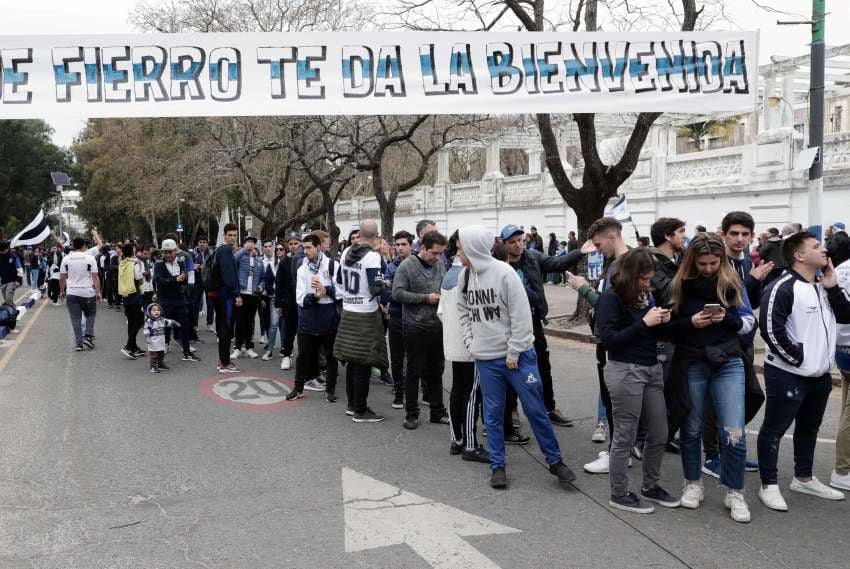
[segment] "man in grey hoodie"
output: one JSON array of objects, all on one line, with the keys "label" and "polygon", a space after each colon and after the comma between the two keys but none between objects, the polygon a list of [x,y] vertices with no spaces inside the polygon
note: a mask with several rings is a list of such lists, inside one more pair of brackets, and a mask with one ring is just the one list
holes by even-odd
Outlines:
[{"label": "man in grey hoodie", "polygon": [[402,305],[402,324],[407,360],[406,373],[404,377],[406,418],[403,427],[411,430],[417,428],[419,415],[419,385],[421,379],[427,387],[427,397],[430,407],[430,422],[448,424],[449,420],[443,403],[442,377],[444,369],[444,360],[441,322],[437,316],[437,310],[440,299],[440,286],[447,270],[441,260],[446,243],[446,237],[434,230],[423,234],[418,254],[410,256],[399,265],[393,280],[393,300]]},{"label": "man in grey hoodie", "polygon": [[507,385],[511,385],[516,392],[550,470],[563,486],[568,486],[575,478],[575,474],[563,463],[559,446],[543,400],[543,390],[535,352],[531,310],[525,288],[514,270],[508,264],[492,258],[490,252],[493,242],[492,234],[482,226],[471,226],[459,230],[459,254],[466,269],[459,279],[462,289],[457,301],[464,343],[478,366],[484,402],[484,420],[487,430],[488,444],[491,460],[491,488],[503,488],[507,486],[504,446],[504,410]]}]

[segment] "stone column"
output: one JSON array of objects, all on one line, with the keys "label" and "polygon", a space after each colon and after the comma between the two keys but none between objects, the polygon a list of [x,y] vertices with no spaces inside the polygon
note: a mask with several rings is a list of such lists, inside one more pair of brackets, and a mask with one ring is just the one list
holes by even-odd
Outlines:
[{"label": "stone column", "polygon": [[542,169],[542,163],[541,158],[542,152],[542,148],[536,147],[525,149],[528,156],[528,168],[529,174],[535,175],[541,173]]},{"label": "stone column", "polygon": [[781,126],[784,128],[793,128],[794,124],[794,112],[793,108],[794,96],[794,70],[790,70],[783,78],[782,87],[782,95],[783,99],[781,106],[782,110],[781,115],[782,119]]},{"label": "stone column", "polygon": [[498,138],[493,138],[488,144],[486,154],[486,169],[482,179],[502,178],[503,176],[500,169],[500,143]]},{"label": "stone column", "polygon": [[451,184],[449,168],[451,153],[450,149],[444,148],[438,151],[437,156],[437,168],[435,185]]},{"label": "stone column", "polygon": [[778,126],[774,123],[773,114],[774,109],[770,105],[768,101],[770,97],[774,96],[776,88],[776,84],[775,77],[772,75],[766,78],[763,102],[763,130],[770,130]]}]

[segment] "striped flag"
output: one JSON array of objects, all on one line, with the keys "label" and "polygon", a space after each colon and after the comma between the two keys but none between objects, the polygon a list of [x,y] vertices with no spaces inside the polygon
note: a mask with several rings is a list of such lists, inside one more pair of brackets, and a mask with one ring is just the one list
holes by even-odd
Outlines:
[{"label": "striped flag", "polygon": [[40,210],[36,217],[18,234],[14,237],[11,243],[12,247],[32,245],[37,245],[43,242],[50,234],[50,230],[45,216],[43,210]]},{"label": "striped flag", "polygon": [[617,196],[617,199],[615,203],[605,208],[604,215],[607,217],[612,217],[621,223],[631,223],[632,219],[628,207],[625,193],[621,196]]}]

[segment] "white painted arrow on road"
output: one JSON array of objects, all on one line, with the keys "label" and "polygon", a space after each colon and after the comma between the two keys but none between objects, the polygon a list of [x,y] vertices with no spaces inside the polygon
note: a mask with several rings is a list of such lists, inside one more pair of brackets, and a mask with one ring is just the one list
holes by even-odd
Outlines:
[{"label": "white painted arrow on road", "polygon": [[355,552],[406,543],[435,569],[500,569],[497,565],[461,538],[480,535],[520,533],[520,531],[414,494],[367,476],[343,466],[342,474],[345,526],[345,552]]}]

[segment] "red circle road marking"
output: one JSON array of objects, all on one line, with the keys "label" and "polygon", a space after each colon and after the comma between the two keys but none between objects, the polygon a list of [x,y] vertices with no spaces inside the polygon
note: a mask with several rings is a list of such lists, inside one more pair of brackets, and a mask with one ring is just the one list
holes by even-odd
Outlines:
[{"label": "red circle road marking", "polygon": [[[245,371],[237,374],[218,374],[203,381],[199,387],[201,394],[212,401],[225,406],[238,409],[264,412],[295,407],[300,405],[305,401],[304,397],[291,401],[285,401],[285,395],[294,388],[292,381],[284,378],[266,375],[249,371]],[[279,393],[269,394],[267,390],[268,382],[273,382],[281,388]],[[263,392],[258,392],[252,384],[258,385]]]}]

